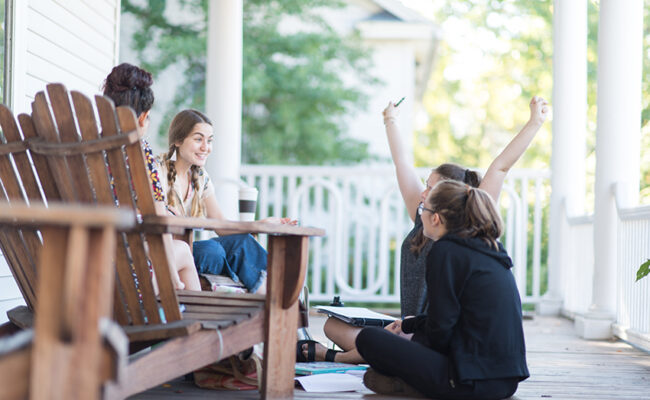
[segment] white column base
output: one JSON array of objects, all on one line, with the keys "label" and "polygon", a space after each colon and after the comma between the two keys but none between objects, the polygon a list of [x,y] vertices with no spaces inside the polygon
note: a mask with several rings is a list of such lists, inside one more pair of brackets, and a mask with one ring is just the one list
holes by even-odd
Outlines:
[{"label": "white column base", "polygon": [[547,316],[556,316],[560,315],[563,304],[563,300],[558,297],[552,296],[543,296],[539,302],[536,307],[536,311],[538,315]]},{"label": "white column base", "polygon": [[610,314],[594,313],[585,313],[587,314],[576,315],[574,322],[575,333],[584,339],[591,340],[600,340],[609,339],[613,337],[612,326],[615,321],[614,316]]}]

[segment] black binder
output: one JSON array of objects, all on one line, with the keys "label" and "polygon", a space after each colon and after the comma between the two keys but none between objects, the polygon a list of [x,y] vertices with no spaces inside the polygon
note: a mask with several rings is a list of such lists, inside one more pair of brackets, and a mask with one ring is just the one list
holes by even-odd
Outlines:
[{"label": "black binder", "polygon": [[319,313],[323,313],[341,320],[351,325],[360,327],[371,326],[385,327],[397,319],[397,318],[384,314],[375,312],[363,307],[347,307],[325,306],[318,306],[314,307]]}]

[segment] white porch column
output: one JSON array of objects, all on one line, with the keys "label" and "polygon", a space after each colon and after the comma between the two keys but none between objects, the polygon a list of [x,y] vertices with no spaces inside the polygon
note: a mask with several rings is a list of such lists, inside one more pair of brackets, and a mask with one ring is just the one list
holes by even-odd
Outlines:
[{"label": "white porch column", "polygon": [[580,335],[590,340],[611,337],[611,324],[615,319],[616,304],[617,228],[618,217],[612,186],[618,182],[627,192],[621,196],[632,201],[638,198],[640,171],[640,153],[639,149],[640,131],[643,19],[643,0],[600,0],[598,43],[598,109],[596,147],[595,205],[594,224],[594,268],[592,305],[587,313],[576,318],[575,326]]},{"label": "white porch column", "polygon": [[206,113],[212,120],[215,134],[212,153],[208,160],[207,169],[217,188],[217,199],[226,219],[238,220],[238,188],[236,183],[240,177],[239,172],[241,161],[241,142],[243,39],[243,0],[229,0],[227,1],[209,1],[206,82]]},{"label": "white porch column", "polygon": [[572,213],[584,212],[585,184],[586,123],[587,107],[587,0],[555,0],[553,23],[553,96],[552,100],[553,114],[552,156],[551,163],[552,174],[551,183],[549,255],[549,287],[538,307],[539,314],[558,314],[561,308],[563,295],[561,288],[562,280],[563,263],[566,258],[566,238],[561,237],[561,230],[563,214],[563,202]]}]

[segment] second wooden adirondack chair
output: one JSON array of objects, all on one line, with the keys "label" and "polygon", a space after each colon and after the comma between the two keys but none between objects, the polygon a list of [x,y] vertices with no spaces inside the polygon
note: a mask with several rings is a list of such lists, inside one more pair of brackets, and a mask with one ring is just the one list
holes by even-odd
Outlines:
[{"label": "second wooden adirondack chair", "polygon": [[[321,229],[250,222],[227,222],[193,218],[161,217],[156,215],[149,179],[134,113],[130,108],[114,108],[110,99],[100,96],[95,97],[95,107],[82,93],[69,92],[60,84],[47,85],[47,95],[43,92],[36,93],[31,115],[18,115],[20,130],[10,110],[0,105],[0,123],[7,143],[0,145],[0,175],[6,200],[35,203],[61,201],[70,204],[100,204],[135,210],[141,214],[141,221],[133,230],[118,237],[115,258],[116,267],[115,318],[124,328],[134,349],[165,341],[154,350],[130,362],[124,379],[107,392],[118,398],[136,393],[243,350],[259,342],[265,342],[262,388],[264,398],[284,398],[292,396],[298,310],[297,299],[305,277],[308,254],[308,237],[325,234]],[[269,233],[267,295],[174,291],[169,273],[172,251],[170,233],[182,235],[192,228],[215,229],[237,233]],[[38,235],[30,231],[18,231],[0,235],[0,244],[30,311],[38,301],[34,288],[38,278],[33,264],[41,242]],[[9,314],[11,320],[20,326],[21,309]],[[151,284],[154,270],[160,293],[156,295]],[[99,131],[95,111],[99,117]]]},{"label": "second wooden adirondack chair", "polygon": [[116,246],[116,231],[134,227],[136,214],[112,209],[83,208],[66,206],[54,206],[47,208],[40,206],[12,206],[0,202],[0,230],[5,234],[18,227],[25,231],[40,230],[44,244],[38,255],[39,284],[36,292],[38,296],[35,330],[30,329],[0,338],[0,398],[4,400],[35,399],[100,399],[106,381],[120,381],[121,370],[126,363],[128,340],[119,327],[111,321],[114,279],[113,257]]}]

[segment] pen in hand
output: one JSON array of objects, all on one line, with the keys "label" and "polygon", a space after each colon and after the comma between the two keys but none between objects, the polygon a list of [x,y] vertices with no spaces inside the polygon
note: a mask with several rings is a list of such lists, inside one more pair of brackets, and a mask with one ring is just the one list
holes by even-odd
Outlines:
[{"label": "pen in hand", "polygon": [[406,97],[402,97],[401,99],[394,104],[394,107],[398,107],[403,101],[405,98]]}]

